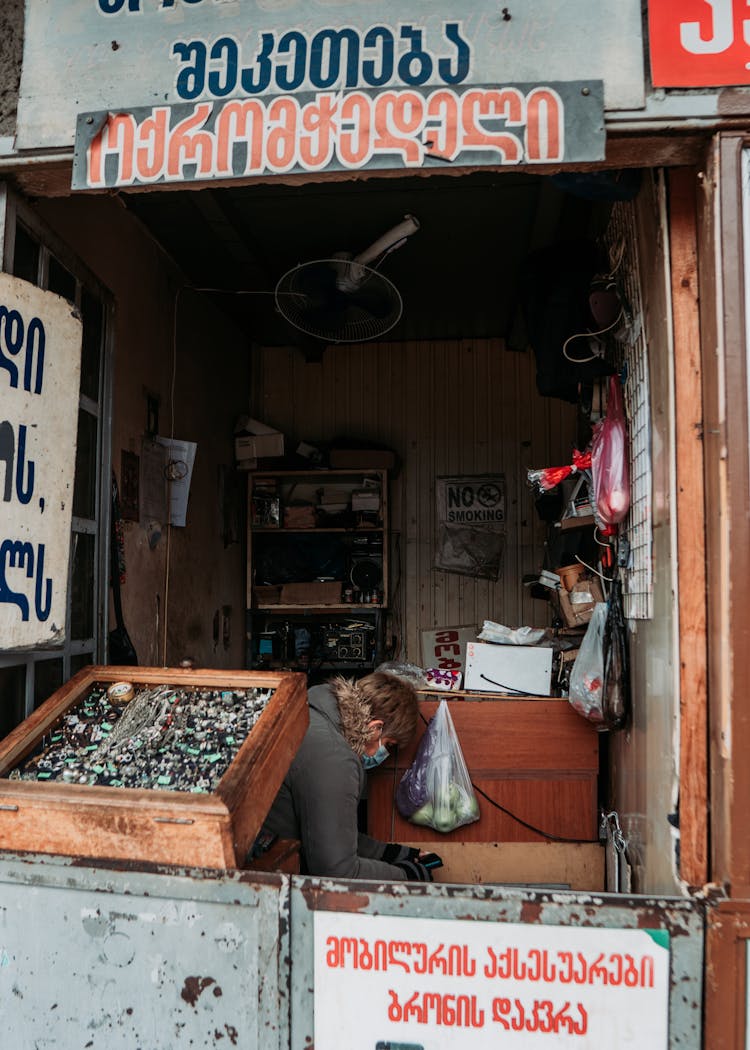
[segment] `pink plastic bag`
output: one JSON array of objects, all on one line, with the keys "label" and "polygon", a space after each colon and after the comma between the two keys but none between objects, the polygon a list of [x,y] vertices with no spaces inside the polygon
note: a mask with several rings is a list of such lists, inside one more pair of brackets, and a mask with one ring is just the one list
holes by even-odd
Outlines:
[{"label": "pink plastic bag", "polygon": [[630,492],[626,425],[620,380],[616,374],[609,378],[609,390],[606,416],[595,426],[591,449],[592,495],[596,516],[601,525],[612,526],[622,521],[627,514],[630,504]]}]

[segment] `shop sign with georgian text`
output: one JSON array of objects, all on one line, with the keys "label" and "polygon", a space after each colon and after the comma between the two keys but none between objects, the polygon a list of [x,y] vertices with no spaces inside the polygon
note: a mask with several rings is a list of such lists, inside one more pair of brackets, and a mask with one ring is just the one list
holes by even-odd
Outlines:
[{"label": "shop sign with georgian text", "polygon": [[0,652],[63,643],[65,630],[81,357],[81,321],[74,307],[64,298],[6,274],[0,274],[0,499],[3,510],[0,522]]},{"label": "shop sign with georgian text", "polygon": [[368,167],[443,167],[447,164],[557,164],[601,160],[604,154],[604,111],[644,106],[643,43],[639,0],[582,0],[574,5],[545,0],[505,7],[489,0],[406,0],[164,0],[27,0],[16,144],[20,150],[76,145],[75,187],[140,185],[254,175]]}]

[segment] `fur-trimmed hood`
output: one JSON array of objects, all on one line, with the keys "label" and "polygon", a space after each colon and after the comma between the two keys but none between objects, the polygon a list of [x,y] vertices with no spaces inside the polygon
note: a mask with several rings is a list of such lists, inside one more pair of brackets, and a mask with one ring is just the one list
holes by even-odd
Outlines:
[{"label": "fur-trimmed hood", "polygon": [[336,701],[340,717],[340,729],[348,744],[358,756],[362,756],[371,737],[371,731],[368,727],[372,717],[371,705],[361,694],[355,681],[336,676],[329,684]]}]

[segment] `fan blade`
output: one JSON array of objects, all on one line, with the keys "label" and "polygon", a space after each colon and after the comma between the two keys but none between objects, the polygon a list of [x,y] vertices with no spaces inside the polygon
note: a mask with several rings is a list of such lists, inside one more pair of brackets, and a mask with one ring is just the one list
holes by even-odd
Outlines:
[{"label": "fan blade", "polygon": [[386,317],[392,312],[393,304],[388,295],[384,295],[380,286],[365,282],[356,291],[343,295],[348,307],[357,309],[378,318]]},{"label": "fan blade", "polygon": [[295,296],[300,296],[309,301],[310,305],[323,306],[331,303],[339,294],[336,285],[336,272],[332,267],[322,266],[316,267],[302,266],[290,276],[288,293]]},{"label": "fan blade", "polygon": [[362,341],[373,338],[391,329],[401,317],[402,302],[397,289],[386,277],[377,271],[363,267],[362,283],[349,290],[342,290],[338,279],[341,272],[341,259],[329,260],[317,260],[290,270],[280,278],[276,288],[276,306],[283,317],[299,330],[322,340],[340,342]]}]

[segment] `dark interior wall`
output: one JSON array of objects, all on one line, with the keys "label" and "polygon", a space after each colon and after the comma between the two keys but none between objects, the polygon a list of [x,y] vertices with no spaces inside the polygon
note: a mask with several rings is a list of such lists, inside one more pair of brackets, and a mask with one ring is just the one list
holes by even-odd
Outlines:
[{"label": "dark interior wall", "polygon": [[[302,441],[314,444],[344,438],[369,441],[393,449],[401,467],[390,484],[391,556],[391,609],[388,633],[396,635],[400,658],[421,662],[421,632],[440,626],[480,626],[486,618],[513,627],[546,625],[551,617],[548,603],[533,599],[523,583],[524,575],[538,573],[542,566],[546,530],[535,509],[534,494],[527,482],[527,469],[568,463],[575,437],[576,409],[563,401],[541,397],[536,390],[533,354],[508,351],[500,339],[388,343],[329,347],[319,363],[306,362],[300,351],[286,348],[259,348],[253,357],[252,415],[282,430],[290,452]],[[507,521],[502,567],[497,581],[435,570],[439,532],[436,503],[436,479],[443,476],[470,476],[490,473],[505,475]]]},{"label": "dark interior wall", "polygon": [[[154,548],[142,523],[125,523],[126,582],[122,593],[126,624],[142,664],[173,664],[188,656],[199,666],[242,667],[244,648],[244,551],[238,527],[226,532],[222,496],[228,490],[229,515],[238,508],[232,504],[234,419],[248,404],[249,362],[245,338],[203,295],[177,291],[182,285],[178,272],[141,227],[117,202],[100,196],[39,201],[39,214],[111,291],[115,299],[112,438],[112,465],[119,478],[122,450],[139,453],[147,423],[147,394],[159,404],[159,433],[198,443],[185,528],[164,529]],[[229,619],[229,637],[225,646],[224,620]]]}]

